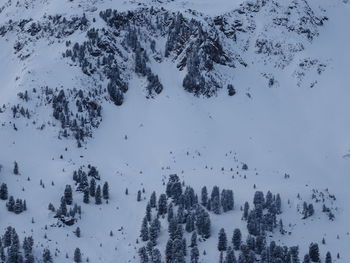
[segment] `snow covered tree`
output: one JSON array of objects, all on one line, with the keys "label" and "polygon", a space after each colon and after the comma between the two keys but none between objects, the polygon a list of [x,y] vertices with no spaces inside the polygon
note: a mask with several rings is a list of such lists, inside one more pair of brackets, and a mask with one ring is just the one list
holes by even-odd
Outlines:
[{"label": "snow covered tree", "polygon": [[43,262],[46,263],[53,263],[53,258],[52,258],[50,250],[46,248],[45,250],[44,248],[42,259],[43,257]]},{"label": "snow covered tree", "polygon": [[325,263],[332,263],[332,260],[331,253],[329,252],[326,253]]},{"label": "snow covered tree", "polygon": [[149,201],[151,208],[156,208],[156,193],[157,192],[153,191],[150,198],[150,203]]},{"label": "snow covered tree", "polygon": [[309,252],[310,258],[312,262],[318,262],[320,261],[319,248],[317,243],[311,243],[309,247]]},{"label": "snow covered tree", "polygon": [[99,184],[96,189],[95,198],[95,204],[99,205],[102,204],[101,193],[101,188]]},{"label": "snow covered tree", "polygon": [[198,263],[199,261],[199,251],[197,247],[198,246],[194,246],[191,248],[190,257],[190,263]]},{"label": "snow covered tree", "polygon": [[2,183],[0,189],[0,199],[3,200],[7,200],[8,198],[8,189],[6,184],[4,183]]},{"label": "snow covered tree", "polygon": [[147,263],[149,262],[149,258],[148,257],[146,248],[144,246],[142,247],[138,250],[138,252],[140,259],[140,263]]},{"label": "snow covered tree", "polygon": [[154,263],[161,263],[161,254],[159,250],[160,249],[154,248],[152,251],[151,256],[152,254],[151,258],[151,262]]},{"label": "snow covered tree", "polygon": [[105,182],[103,186],[102,193],[104,199],[108,200],[109,198],[109,189],[108,182]]},{"label": "snow covered tree", "polygon": [[247,202],[245,202],[244,206],[243,215],[243,219],[246,220],[248,219],[249,211],[249,203]]},{"label": "snow covered tree", "polygon": [[67,205],[72,205],[73,201],[73,196],[72,189],[70,185],[66,185],[64,193],[64,197]]},{"label": "snow covered tree", "polygon": [[303,263],[311,263],[311,260],[309,254],[305,254],[303,261]]},{"label": "snow covered tree", "polygon": [[149,240],[148,222],[147,218],[145,216],[142,223],[140,236],[142,240],[143,242],[144,240],[144,242]]},{"label": "snow covered tree", "polygon": [[158,205],[158,213],[159,215],[163,215],[167,213],[167,199],[165,194],[161,194],[159,198]]},{"label": "snow covered tree", "polygon": [[90,193],[89,195],[89,189],[87,188],[85,189],[84,190],[83,202],[87,204],[89,203],[89,197]]},{"label": "snow covered tree", "polygon": [[137,197],[137,201],[140,202],[141,200],[141,190],[138,190]]},{"label": "snow covered tree", "polygon": [[201,193],[201,204],[206,207],[208,202],[208,194],[206,186],[204,186],[203,188],[202,186]]},{"label": "snow covered tree", "polygon": [[221,251],[226,251],[227,247],[227,239],[225,231],[222,227],[219,232],[218,239],[218,250]]},{"label": "snow covered tree", "polygon": [[76,248],[74,252],[74,262],[78,263],[82,262],[82,259],[81,252],[79,248]]},{"label": "snow covered tree", "polygon": [[16,175],[19,175],[19,171],[18,164],[15,160],[14,165],[13,173]]},{"label": "snow covered tree", "polygon": [[90,181],[90,185],[89,190],[91,196],[94,197],[96,192],[96,182],[94,178],[93,177]]},{"label": "snow covered tree", "polygon": [[241,245],[242,239],[242,235],[240,229],[236,228],[237,229],[234,229],[232,241],[233,245],[233,247],[235,250],[239,250]]},{"label": "snow covered tree", "polygon": [[227,251],[225,259],[225,263],[236,263],[236,259],[235,257],[234,250],[229,246],[227,249]]}]

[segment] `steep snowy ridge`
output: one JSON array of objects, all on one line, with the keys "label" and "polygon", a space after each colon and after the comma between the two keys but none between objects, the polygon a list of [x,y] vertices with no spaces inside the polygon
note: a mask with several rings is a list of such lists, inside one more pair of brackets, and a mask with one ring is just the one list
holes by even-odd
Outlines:
[{"label": "steep snowy ridge", "polygon": [[[0,183],[1,229],[0,261],[21,262],[21,256],[28,262],[48,262],[48,248],[55,262],[79,262],[78,246],[83,262],[220,262],[220,249],[225,263],[231,263],[233,253],[238,262],[298,262],[303,260],[313,242],[318,243],[321,261],[329,263],[325,258],[328,251],[332,253],[332,262],[346,262],[350,260],[349,210],[348,202],[350,131],[347,119],[350,77],[348,73],[350,57],[345,31],[350,23],[350,5],[342,1],[287,0],[227,1],[190,0],[186,1],[131,1],[83,0],[63,1],[30,0],[19,1],[7,0],[0,3],[0,104]],[[232,251],[224,246],[221,228],[225,230],[228,247],[236,245],[231,241],[234,229],[239,228],[242,233],[242,246]],[[203,201],[203,186],[208,190],[208,201]],[[16,245],[17,235],[8,226],[15,227],[21,246]],[[197,245],[193,245],[193,229],[197,234]],[[311,258],[315,258],[316,246],[311,246]],[[247,201],[251,207],[244,212]],[[231,204],[231,189],[235,205]],[[156,206],[152,195],[156,191]],[[176,219],[170,217],[172,208]]]}]

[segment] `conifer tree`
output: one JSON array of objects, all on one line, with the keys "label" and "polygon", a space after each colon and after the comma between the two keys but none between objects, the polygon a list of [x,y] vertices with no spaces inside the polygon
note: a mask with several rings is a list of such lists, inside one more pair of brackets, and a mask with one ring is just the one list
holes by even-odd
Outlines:
[{"label": "conifer tree", "polygon": [[46,263],[53,263],[53,261],[50,250],[48,249],[44,249],[43,254],[43,262]]},{"label": "conifer tree", "polygon": [[142,240],[143,242],[144,240],[144,242],[149,240],[148,222],[147,218],[145,216],[142,223],[140,236]]},{"label": "conifer tree", "polygon": [[227,247],[227,239],[225,231],[222,227],[219,232],[218,239],[218,250],[221,251],[226,251]]},{"label": "conifer tree", "polygon": [[89,189],[85,188],[87,189],[84,189],[84,191],[83,202],[87,204],[89,203],[89,197],[90,193],[89,195]]},{"label": "conifer tree", "polygon": [[91,196],[93,197],[95,196],[96,188],[96,182],[94,178],[93,177],[90,181],[90,185],[89,190]]},{"label": "conifer tree", "polygon": [[194,246],[191,248],[190,257],[190,263],[198,263],[199,261],[199,251],[197,247],[198,246]]},{"label": "conifer tree", "polygon": [[103,198],[107,200],[109,199],[109,189],[108,182],[105,182],[103,186],[103,191],[102,189],[103,194]]},{"label": "conifer tree", "polygon": [[8,198],[8,189],[6,184],[4,183],[2,183],[0,189],[0,199],[3,200],[7,200]]},{"label": "conifer tree", "polygon": [[332,263],[332,260],[331,253],[329,252],[326,253],[325,263]]},{"label": "conifer tree", "polygon": [[66,185],[64,193],[64,197],[67,205],[72,205],[73,201],[73,196],[72,189],[70,185]]},{"label": "conifer tree", "polygon": [[317,243],[311,243],[309,247],[309,252],[310,258],[312,262],[318,262],[320,261],[319,248]]},{"label": "conifer tree", "polygon": [[155,208],[156,206],[156,193],[157,192],[153,191],[150,198],[150,204],[151,208]]},{"label": "conifer tree", "polygon": [[19,175],[19,171],[18,164],[15,160],[14,165],[13,173],[16,175]]},{"label": "conifer tree", "polygon": [[95,204],[99,205],[102,204],[101,193],[101,189],[100,185],[98,185],[96,190],[95,197]]},{"label": "conifer tree", "polygon": [[81,252],[79,248],[76,248],[74,252],[74,262],[78,263],[82,262]]},{"label": "conifer tree", "polygon": [[159,198],[158,205],[158,213],[159,215],[163,215],[167,213],[167,199],[165,194],[161,194]]},{"label": "conifer tree", "polygon": [[239,250],[241,245],[242,239],[242,235],[240,229],[236,228],[233,233],[232,244],[233,242],[233,247],[235,250]]},{"label": "conifer tree", "polygon": [[137,194],[137,201],[140,202],[141,200],[141,190],[139,190]]}]

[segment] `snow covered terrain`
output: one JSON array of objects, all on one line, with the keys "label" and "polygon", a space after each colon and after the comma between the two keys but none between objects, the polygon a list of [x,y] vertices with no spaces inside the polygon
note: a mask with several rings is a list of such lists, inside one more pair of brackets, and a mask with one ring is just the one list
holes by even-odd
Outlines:
[{"label": "snow covered terrain", "polygon": [[[350,212],[349,199],[350,141],[349,106],[350,60],[348,28],[350,24],[350,3],[338,0],[230,0],[139,1],[103,0],[25,0],[21,1],[1,0],[0,5],[0,198],[1,213],[0,226],[0,262],[21,262],[21,256],[28,262],[81,262],[76,247],[80,249],[82,262],[221,262],[217,243],[220,229],[225,229],[228,247],[232,247],[233,230],[237,228],[242,231],[242,247],[234,250],[236,262],[302,262],[312,243],[318,243],[321,262],[350,262]],[[161,225],[154,235],[155,243],[144,241],[140,233],[147,206],[154,191],[157,201],[147,228],[150,233],[158,213]],[[169,231],[169,210],[163,216],[157,200],[165,192],[167,205],[172,203],[178,227],[184,227],[183,233]],[[233,191],[234,207],[225,209],[223,198],[217,211],[212,190],[214,186]],[[177,174],[184,195],[178,197],[175,190],[169,191],[169,176]],[[173,244],[186,238],[186,256],[173,245],[170,258],[166,257],[169,238]],[[197,246],[189,247],[193,233],[184,222],[195,216],[197,238]],[[210,235],[201,232],[200,218],[208,214],[210,218]],[[101,204],[91,186],[91,178],[103,189]],[[259,209],[263,209],[263,215],[272,216],[276,222],[270,224],[259,220]],[[208,191],[211,207],[202,203],[202,189],[205,185]],[[15,234],[5,235],[8,225],[16,229],[21,245],[17,246]],[[199,200],[189,198],[194,204],[188,205],[184,200],[193,189]],[[262,251],[250,243],[251,239],[265,241]],[[262,190],[267,201],[260,204],[255,197]],[[224,248],[222,254],[225,263],[232,262],[227,256],[230,249]],[[26,210],[20,200],[11,207],[10,198],[26,200]],[[30,236],[35,240],[31,249],[23,239]],[[244,217],[245,202],[249,202],[249,218]],[[147,249],[148,261],[140,256],[143,247]],[[273,211],[278,206],[277,193],[281,198],[281,211]],[[273,201],[268,203],[267,191],[273,193]],[[274,249],[271,240],[286,249]],[[298,246],[299,261],[295,258],[294,246]],[[194,259],[195,247],[199,250],[199,260]],[[326,261],[326,252],[331,252],[332,261]],[[181,208],[186,217],[180,222]],[[105,191],[104,183],[108,182],[108,197]],[[73,201],[70,205],[70,192],[72,188]]]}]

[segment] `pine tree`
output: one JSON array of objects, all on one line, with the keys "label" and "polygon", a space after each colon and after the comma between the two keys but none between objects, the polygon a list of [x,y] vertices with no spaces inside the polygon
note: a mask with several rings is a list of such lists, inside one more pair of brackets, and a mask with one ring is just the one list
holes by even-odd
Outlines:
[{"label": "pine tree", "polygon": [[245,202],[244,206],[243,219],[246,220],[248,219],[249,211],[249,203],[247,202]]},{"label": "pine tree", "polygon": [[96,189],[95,198],[95,204],[99,205],[102,204],[101,193],[101,188],[99,184]]},{"label": "pine tree", "polygon": [[144,246],[142,247],[138,250],[138,252],[140,259],[140,263],[147,263],[149,262],[149,258],[148,257],[146,248]]},{"label": "pine tree", "polygon": [[0,189],[0,199],[3,200],[7,200],[8,198],[8,189],[6,184],[4,183],[2,183]]},{"label": "pine tree", "polygon": [[311,260],[309,254],[305,254],[303,261],[303,263],[311,263]]},{"label": "pine tree", "polygon": [[235,250],[239,250],[241,245],[242,239],[242,235],[240,229],[236,228],[233,233],[232,244],[233,242],[233,247]]},{"label": "pine tree", "polygon": [[151,262],[154,263],[161,263],[161,254],[159,250],[160,249],[154,248],[152,251],[151,256],[152,256],[151,258]]},{"label": "pine tree", "polygon": [[159,231],[158,227],[154,220],[151,224],[149,230],[149,240],[152,242],[153,246],[156,246],[157,242],[158,235]]},{"label": "pine tree", "polygon": [[317,243],[311,243],[309,247],[309,252],[310,258],[312,262],[318,262],[320,261],[319,248]]},{"label": "pine tree", "polygon": [[263,192],[259,191],[256,191],[255,193],[253,202],[256,208],[257,205],[261,205],[263,208],[265,204],[265,200]]},{"label": "pine tree", "polygon": [[80,238],[81,234],[80,228],[78,227],[77,226],[75,233],[78,238]]},{"label": "pine tree", "polygon": [[332,263],[332,260],[331,253],[329,252],[326,253],[325,263]]},{"label": "pine tree", "polygon": [[103,186],[103,191],[102,189],[103,194],[103,198],[107,200],[109,199],[109,189],[108,182],[105,182]]},{"label": "pine tree", "polygon": [[140,236],[142,240],[143,242],[144,240],[144,242],[149,240],[148,222],[147,218],[145,216],[142,223]]},{"label": "pine tree", "polygon": [[206,186],[204,186],[201,191],[201,204],[206,207],[208,202],[208,194]]},{"label": "pine tree", "polygon": [[197,233],[195,230],[192,234],[191,238],[191,242],[190,247],[198,246],[197,245]]},{"label": "pine tree", "polygon": [[225,263],[236,263],[236,259],[235,257],[234,250],[229,246],[227,249],[226,257],[225,259]]},{"label": "pine tree", "polygon": [[161,194],[159,198],[158,205],[158,213],[159,215],[163,215],[167,213],[167,199],[165,194]]},{"label": "pine tree", "polygon": [[15,207],[15,201],[13,196],[10,196],[8,202],[6,204],[8,211],[13,212]]},{"label": "pine tree", "polygon": [[198,246],[194,246],[191,248],[190,257],[190,263],[198,263],[199,261],[199,251],[197,247]]},{"label": "pine tree", "polygon": [[170,222],[174,217],[173,205],[174,204],[170,203],[167,210],[167,221]]},{"label": "pine tree", "polygon": [[79,248],[76,248],[74,252],[74,262],[78,263],[82,262],[81,252]]},{"label": "pine tree", "polygon": [[64,193],[64,197],[67,205],[72,205],[73,201],[73,196],[72,189],[70,185],[66,185],[66,187]]},{"label": "pine tree", "polygon": [[140,202],[141,200],[141,190],[139,190],[137,194],[137,201]]},{"label": "pine tree", "polygon": [[85,188],[87,189],[84,189],[84,191],[83,202],[87,204],[89,203],[89,197],[90,193],[89,195],[89,189]]},{"label": "pine tree", "polygon": [[48,249],[44,249],[43,254],[43,262],[46,263],[53,263],[53,261],[50,250]]},{"label": "pine tree", "polygon": [[13,173],[16,175],[19,175],[19,171],[18,164],[15,160],[14,165]]},{"label": "pine tree", "polygon": [[96,182],[94,178],[93,177],[90,181],[90,185],[89,190],[91,196],[94,197],[96,192]]},{"label": "pine tree", "polygon": [[146,207],[146,217],[149,222],[151,222],[152,219],[151,206],[149,202]]},{"label": "pine tree", "polygon": [[175,239],[173,242],[173,258],[174,262],[181,263],[185,263],[185,257],[183,251],[183,245],[181,240],[179,239]]},{"label": "pine tree", "polygon": [[153,191],[150,198],[150,204],[151,208],[155,208],[156,206],[156,193],[157,192]]},{"label": "pine tree", "polygon": [[166,263],[169,263],[173,262],[173,243],[172,239],[169,239],[167,242],[165,252],[165,257]]},{"label": "pine tree", "polygon": [[218,250],[221,251],[226,251],[227,247],[227,239],[225,231],[223,228],[221,228],[218,236]]}]

